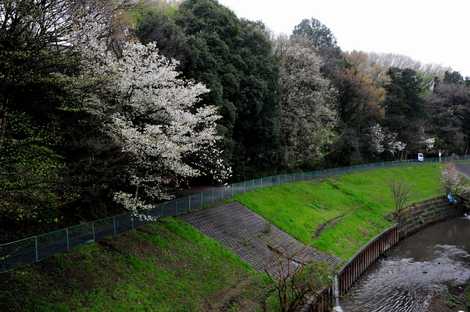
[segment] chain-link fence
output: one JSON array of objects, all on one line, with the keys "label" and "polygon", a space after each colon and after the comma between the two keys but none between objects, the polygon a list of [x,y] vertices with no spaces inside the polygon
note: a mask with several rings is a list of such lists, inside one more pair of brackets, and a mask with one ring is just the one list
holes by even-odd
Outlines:
[{"label": "chain-link fence", "polygon": [[[20,265],[34,263],[61,252],[68,251],[76,246],[95,241],[122,233],[143,225],[149,222],[128,214],[123,214],[86,223],[4,244],[0,244],[0,273],[8,271]],[[205,191],[193,194],[162,203],[147,213],[154,219],[170,216],[177,216],[214,205],[232,197],[237,194],[251,191],[257,189],[293,182],[310,180],[338,175],[351,172],[360,171],[382,167],[390,167],[413,164],[420,164],[418,161],[395,161],[364,164],[354,166],[272,176],[255,179],[220,187],[215,187]],[[444,157],[440,160],[436,158],[429,158],[424,162],[433,162],[455,160],[468,160],[470,156],[463,157]]]}]

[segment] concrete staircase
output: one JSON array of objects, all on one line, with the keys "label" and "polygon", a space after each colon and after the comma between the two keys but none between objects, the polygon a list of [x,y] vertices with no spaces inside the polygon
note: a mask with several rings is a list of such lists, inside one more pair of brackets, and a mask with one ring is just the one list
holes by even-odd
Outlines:
[{"label": "concrete staircase", "polygon": [[271,274],[279,274],[281,270],[282,261],[290,257],[294,265],[302,264],[314,261],[323,261],[334,267],[340,264],[340,259],[315,250],[312,248],[303,244],[239,203],[231,203],[231,204],[203,210],[180,217],[195,227],[205,234],[217,240],[226,247],[232,250],[258,271],[265,271]]}]

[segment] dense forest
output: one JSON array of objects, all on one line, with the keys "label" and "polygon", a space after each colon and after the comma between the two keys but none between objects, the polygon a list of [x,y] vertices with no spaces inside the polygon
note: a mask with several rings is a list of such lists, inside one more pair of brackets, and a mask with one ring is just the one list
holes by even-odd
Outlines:
[{"label": "dense forest", "polygon": [[0,13],[0,240],[7,241],[22,236],[116,213],[125,209],[137,214],[191,186],[218,184],[272,174],[385,160],[413,158],[419,153],[466,154],[470,147],[470,79],[448,68],[420,63],[402,55],[342,51],[330,29],[315,18],[309,17],[299,22],[290,35],[274,36],[262,22],[242,19],[215,0],[153,1],[101,0],[0,0]]}]

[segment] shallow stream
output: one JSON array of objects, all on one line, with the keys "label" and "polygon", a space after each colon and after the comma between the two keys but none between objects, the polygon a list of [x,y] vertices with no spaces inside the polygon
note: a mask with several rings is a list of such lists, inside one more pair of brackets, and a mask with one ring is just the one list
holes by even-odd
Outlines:
[{"label": "shallow stream", "polygon": [[431,310],[434,303],[433,298],[444,292],[450,287],[459,287],[470,280],[470,218],[459,218],[433,225],[402,241],[384,258],[378,261],[361,279],[351,290],[348,296],[341,301],[341,306],[344,312],[426,312]]}]

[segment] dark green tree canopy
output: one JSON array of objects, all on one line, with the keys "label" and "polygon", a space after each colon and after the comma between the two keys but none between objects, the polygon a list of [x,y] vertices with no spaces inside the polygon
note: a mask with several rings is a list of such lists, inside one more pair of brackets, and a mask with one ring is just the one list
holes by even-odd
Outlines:
[{"label": "dark green tree canopy", "polygon": [[390,68],[388,74],[390,78],[390,82],[385,87],[387,94],[383,105],[385,110],[385,123],[391,130],[399,134],[399,139],[408,145],[407,151],[417,152],[420,148],[424,134],[423,124],[425,117],[424,101],[422,95],[424,91],[422,80],[415,70],[409,69]]},{"label": "dark green tree canopy", "polygon": [[444,77],[443,82],[449,84],[462,84],[464,83],[464,79],[462,75],[459,72],[455,71],[452,72],[446,71]]},{"label": "dark green tree canopy", "polygon": [[278,146],[278,125],[277,116],[278,112],[277,81],[278,69],[271,42],[263,24],[239,19],[234,13],[214,0],[188,0],[181,3],[176,13],[171,17],[162,12],[145,14],[138,27],[138,35],[145,42],[155,41],[164,55],[175,58],[181,62],[181,68],[185,76],[204,83],[212,91],[204,98],[204,103],[218,106],[223,117],[219,129],[225,140],[226,160],[234,166],[234,174],[241,176],[253,174],[259,167],[270,168],[275,163]]},{"label": "dark green tree canopy", "polygon": [[31,0],[9,0],[0,2],[0,188],[2,195],[0,201],[0,229],[15,225],[17,234],[40,232],[42,228],[49,228],[103,216],[113,209],[109,202],[113,184],[117,184],[122,176],[117,165],[122,159],[120,151],[100,129],[100,124],[88,113],[82,109],[83,95],[92,87],[89,82],[80,79],[80,56],[70,50],[64,42],[64,37],[70,30],[72,14],[80,1],[58,0],[35,1]]},{"label": "dark green tree canopy", "polygon": [[308,38],[316,48],[320,50],[325,49],[338,49],[337,41],[332,31],[325,25],[315,18],[301,20],[301,23],[294,27],[293,36],[302,36]]},{"label": "dark green tree canopy", "polygon": [[436,148],[446,151],[451,151],[459,153],[467,153],[469,148],[470,128],[470,88],[464,84],[464,79],[458,72],[446,73],[443,82],[437,84],[432,93],[425,98],[426,104],[426,109],[430,120],[429,125],[430,131],[437,140],[437,144]]},{"label": "dark green tree canopy", "polygon": [[175,59],[180,62],[179,68],[183,71],[187,67],[191,52],[188,42],[188,39],[182,29],[175,23],[174,19],[170,17],[161,10],[153,10],[149,11],[145,11],[137,26],[136,33],[143,43],[156,42],[162,54]]},{"label": "dark green tree canopy", "polygon": [[[427,142],[435,142],[435,148],[427,152],[466,153],[470,150],[470,79],[455,71],[439,72],[408,62],[409,58],[391,55],[391,60],[401,60],[398,68],[389,68],[393,62],[378,62],[365,53],[347,54],[342,52],[332,31],[315,18],[305,19],[296,26],[290,39],[304,42],[286,58],[274,53],[274,46],[282,50],[282,40],[274,41],[263,23],[238,18],[232,11],[215,0],[151,1],[115,0],[2,0],[0,4],[0,192],[0,241],[3,229],[10,227],[23,234],[105,216],[119,211],[112,198],[116,191],[133,189],[128,168],[132,162],[130,156],[103,126],[110,118],[101,118],[85,107],[93,94],[113,108],[117,100],[103,86],[105,77],[83,78],[85,48],[82,55],[67,42],[67,37],[81,13],[91,12],[108,26],[102,32],[110,52],[122,57],[123,45],[139,39],[144,43],[156,42],[161,54],[179,62],[178,71],[183,78],[203,83],[209,90],[192,110],[196,110],[205,105],[216,105],[222,118],[218,124],[218,133],[223,136],[224,161],[233,167],[233,181],[294,170],[343,165],[383,159],[397,159],[425,149]],[[174,193],[189,181],[170,185]],[[189,183],[212,183],[202,178]],[[305,153],[307,144],[311,154]]]}]

